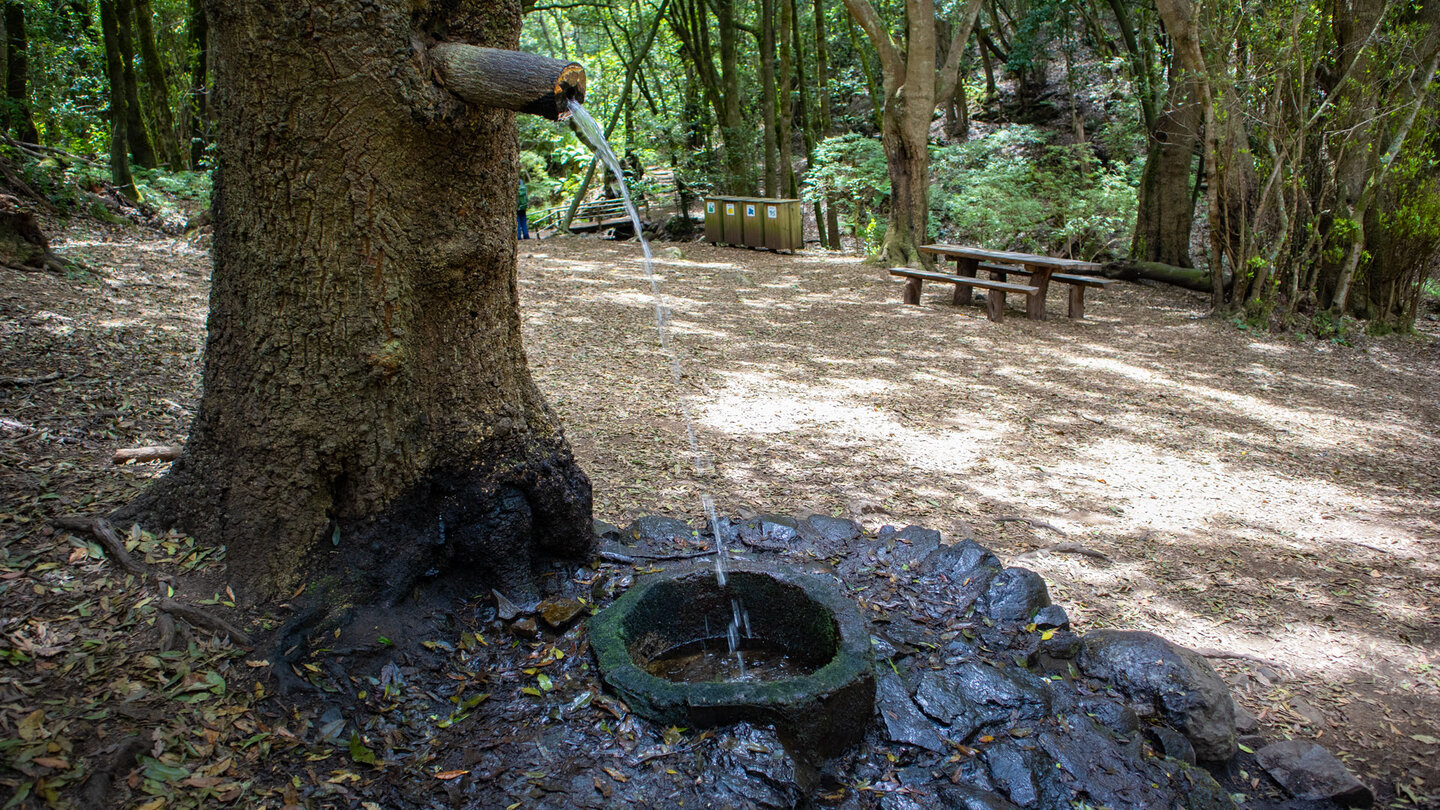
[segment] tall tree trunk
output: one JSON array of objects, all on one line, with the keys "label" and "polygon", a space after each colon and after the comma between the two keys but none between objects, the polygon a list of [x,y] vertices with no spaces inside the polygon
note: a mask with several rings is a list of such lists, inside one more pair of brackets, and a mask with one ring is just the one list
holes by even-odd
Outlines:
[{"label": "tall tree trunk", "polygon": [[[866,33],[881,58],[885,94],[882,139],[891,183],[890,218],[881,252],[884,261],[893,266],[930,265],[931,257],[918,251],[927,239],[929,188],[929,129],[938,98],[948,98],[953,91],[963,47],[952,46],[952,58],[936,72],[936,31],[933,0],[906,0],[907,31],[904,50],[892,39],[869,0],[844,0],[850,14]],[[980,0],[968,0],[958,9],[954,41],[962,44],[967,40],[980,7]]]},{"label": "tall tree trunk", "polygon": [[28,99],[28,42],[24,6],[21,0],[4,0],[4,17],[6,41],[5,108],[5,124],[18,140],[33,143],[38,142],[39,137],[33,121]]},{"label": "tall tree trunk", "polygon": [[226,544],[231,572],[264,596],[284,595],[307,583],[326,593],[330,605],[401,602],[423,580],[470,595],[493,583],[511,595],[533,598],[533,554],[585,554],[592,537],[590,487],[529,372],[521,343],[514,220],[517,146],[513,113],[465,105],[435,80],[430,53],[413,45],[437,38],[514,49],[519,35],[519,0],[441,7],[417,21],[403,0],[335,0],[276,16],[267,0],[208,0],[217,110],[214,264],[200,406],[181,460],[121,516],[142,518],[147,526],[177,526],[210,544]]},{"label": "tall tree trunk", "polygon": [[1191,192],[1192,166],[1202,118],[1196,99],[1196,86],[1193,75],[1181,76],[1179,65],[1171,65],[1171,90],[1168,102],[1155,118],[1153,129],[1148,133],[1146,158],[1138,192],[1137,218],[1131,246],[1131,259],[1138,262],[1156,262],[1182,268],[1192,267],[1189,245],[1194,214],[1194,199]]},{"label": "tall tree trunk", "polygon": [[116,0],[99,0],[99,6],[105,57],[108,92],[110,132],[109,162],[111,170],[112,183],[126,196],[133,200],[139,198],[130,169],[127,136],[127,103],[124,78],[123,59],[119,45],[118,24],[118,13]]},{"label": "tall tree trunk", "polygon": [[[826,0],[813,0],[813,9],[816,49],[816,68],[817,130],[815,139],[817,144],[830,136],[833,125],[830,80],[828,35],[826,28]],[[824,222],[820,227],[822,240],[830,250],[839,250],[841,246],[837,206],[834,200],[826,200]]]},{"label": "tall tree trunk", "polygon": [[180,153],[178,137],[171,110],[168,83],[155,38],[151,0],[134,0],[136,27],[151,109],[155,124],[157,146],[168,167],[174,171],[183,167],[184,161]]},{"label": "tall tree trunk", "polygon": [[764,193],[771,197],[779,197],[778,144],[776,110],[776,33],[774,21],[776,0],[761,0],[761,14],[759,22],[761,30],[760,52],[761,102],[763,131]]},{"label": "tall tree trunk", "polygon": [[116,6],[117,18],[117,38],[122,65],[123,83],[126,102],[125,108],[126,140],[135,163],[143,168],[152,169],[159,165],[144,120],[139,100],[138,81],[134,68],[135,55],[132,33],[134,22],[134,0],[117,0]]},{"label": "tall tree trunk", "polygon": [[725,143],[725,157],[730,193],[753,196],[756,190],[753,157],[753,138],[743,119],[740,94],[740,76],[738,46],[738,29],[734,17],[734,8],[730,2],[716,3],[716,21],[720,40],[721,62],[721,90],[722,102],[720,126]]},{"label": "tall tree trunk", "polygon": [[189,136],[190,166],[191,170],[199,170],[203,164],[210,124],[208,74],[208,23],[202,0],[189,0],[190,77],[191,83],[189,106],[190,116]]},{"label": "tall tree trunk", "polygon": [[771,196],[792,198],[797,195],[793,162],[793,132],[794,106],[791,96],[792,73],[794,64],[792,45],[794,20],[792,0],[778,0],[780,7],[779,35],[780,45],[777,84],[777,138],[779,147],[778,162],[778,189]]}]

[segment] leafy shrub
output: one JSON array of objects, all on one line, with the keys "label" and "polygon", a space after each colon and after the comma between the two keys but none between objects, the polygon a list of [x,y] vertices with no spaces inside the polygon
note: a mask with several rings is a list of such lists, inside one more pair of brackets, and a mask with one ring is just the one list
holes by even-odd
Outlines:
[{"label": "leafy shrub", "polygon": [[941,239],[1003,249],[1091,258],[1121,255],[1127,246],[1136,218],[1136,190],[1142,165],[1139,161],[1102,167],[1088,144],[1050,146],[1047,137],[1031,126],[1006,126],[987,136],[936,150],[931,195],[932,220]]}]

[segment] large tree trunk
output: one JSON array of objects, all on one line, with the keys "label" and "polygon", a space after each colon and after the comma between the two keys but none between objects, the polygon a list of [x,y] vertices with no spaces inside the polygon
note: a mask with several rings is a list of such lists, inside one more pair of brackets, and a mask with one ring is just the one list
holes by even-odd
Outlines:
[{"label": "large tree trunk", "polygon": [[1148,134],[1146,159],[1138,193],[1137,218],[1131,248],[1131,259],[1140,262],[1156,262],[1178,267],[1192,267],[1189,245],[1194,214],[1194,197],[1192,193],[1192,166],[1200,133],[1201,111],[1197,103],[1193,76],[1181,77],[1178,65],[1171,65],[1172,86],[1170,99],[1156,118],[1155,129]]},{"label": "large tree trunk", "polygon": [[777,81],[777,102],[778,180],[779,184],[778,193],[771,193],[775,197],[793,197],[797,195],[793,161],[793,132],[794,106],[791,93],[792,73],[797,55],[792,55],[794,20],[793,0],[780,0],[780,46]]},{"label": "large tree trunk", "polygon": [[265,0],[209,0],[217,112],[214,267],[201,403],[181,460],[124,514],[181,528],[212,544],[226,544],[231,570],[264,596],[288,595],[296,586],[316,583],[338,600],[395,602],[430,575],[474,595],[483,582],[522,596],[532,595],[533,555],[582,555],[591,543],[590,486],[528,371],[521,340],[515,256],[514,202],[517,182],[514,113],[465,105],[436,81],[427,43],[440,39],[513,49],[519,32],[519,0],[461,7],[385,0],[338,0],[277,14]]},{"label": "large tree trunk", "polygon": [[125,100],[125,118],[126,140],[135,163],[143,168],[152,169],[159,165],[144,121],[139,99],[138,80],[134,68],[134,47],[132,33],[134,17],[134,0],[116,0],[117,24],[117,41],[122,62],[122,75]]},{"label": "large tree trunk", "polygon": [[6,39],[6,57],[5,92],[6,98],[5,123],[18,140],[34,143],[38,141],[38,134],[34,125],[28,101],[28,46],[26,24],[23,3],[18,0],[4,0],[4,19]]},{"label": "large tree trunk", "polygon": [[117,0],[99,0],[99,7],[105,57],[108,92],[110,136],[109,162],[111,170],[112,183],[126,196],[133,200],[139,198],[130,169],[126,122],[128,105],[126,98],[122,55],[119,45]]}]

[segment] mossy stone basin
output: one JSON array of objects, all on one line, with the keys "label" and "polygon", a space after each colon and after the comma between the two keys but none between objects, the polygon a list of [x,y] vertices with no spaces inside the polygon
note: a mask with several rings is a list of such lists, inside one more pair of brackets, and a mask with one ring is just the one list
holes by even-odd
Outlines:
[{"label": "mossy stone basin", "polygon": [[[783,567],[735,563],[728,568],[726,587],[719,586],[712,566],[688,566],[645,577],[589,622],[589,635],[602,677],[639,715],[662,724],[699,728],[746,722],[769,725],[798,750],[823,757],[834,755],[862,737],[873,711],[874,683],[868,628],[856,605],[830,580]],[[651,675],[645,667],[656,655],[709,638],[722,647],[736,597],[749,613],[753,644],[782,653],[795,663],[797,675],[770,680],[678,682]]]}]

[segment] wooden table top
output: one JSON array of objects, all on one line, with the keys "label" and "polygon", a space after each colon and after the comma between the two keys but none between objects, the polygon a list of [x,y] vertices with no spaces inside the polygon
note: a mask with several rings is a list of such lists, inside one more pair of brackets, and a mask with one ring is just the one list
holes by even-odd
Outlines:
[{"label": "wooden table top", "polygon": [[1042,266],[1058,269],[1069,269],[1087,271],[1097,271],[1102,267],[1098,263],[1051,257],[1034,254],[992,250],[972,247],[932,244],[922,246],[919,250],[931,254],[1023,265]]}]

